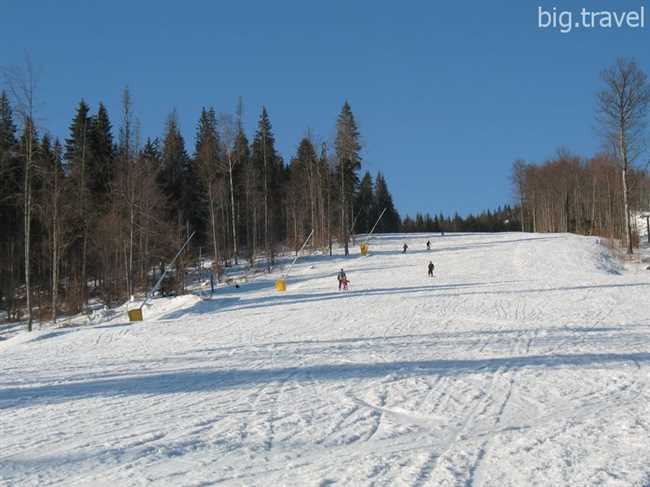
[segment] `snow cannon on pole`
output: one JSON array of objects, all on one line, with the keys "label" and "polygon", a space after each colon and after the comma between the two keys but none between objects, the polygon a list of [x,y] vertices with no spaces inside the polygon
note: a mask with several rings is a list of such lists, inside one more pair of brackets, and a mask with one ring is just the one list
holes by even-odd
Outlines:
[{"label": "snow cannon on pole", "polygon": [[181,254],[187,246],[195,234],[195,232],[192,232],[172,260],[169,265],[165,266],[165,269],[158,280],[146,296],[145,299],[139,307],[127,311],[129,321],[142,321],[143,319],[142,309],[153,296],[156,290],[160,285],[169,270],[174,264],[176,260]]},{"label": "snow cannon on pole", "polygon": [[368,254],[369,246],[369,242],[374,231],[376,227],[386,211],[387,211],[387,208],[384,208],[384,209],[379,216],[377,220],[370,231],[365,241],[360,243],[360,252],[362,256],[367,256]]},{"label": "snow cannon on pole", "polygon": [[293,266],[299,258],[300,254],[307,244],[313,235],[313,228],[312,230],[297,253],[291,264],[289,266],[284,274],[280,278],[275,281],[275,287],[278,292],[282,292],[286,291],[286,281],[288,277],[290,271]]}]

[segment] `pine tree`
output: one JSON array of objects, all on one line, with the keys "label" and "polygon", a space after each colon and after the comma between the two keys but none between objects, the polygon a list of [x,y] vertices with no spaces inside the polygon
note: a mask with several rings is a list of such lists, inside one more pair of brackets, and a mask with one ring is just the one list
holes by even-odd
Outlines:
[{"label": "pine tree", "polygon": [[198,178],[185,149],[185,143],[179,128],[175,111],[168,117],[162,150],[160,178],[161,188],[168,201],[174,219],[178,225],[202,232],[203,228],[201,221],[199,207],[199,189]]},{"label": "pine tree", "polygon": [[78,311],[87,301],[87,273],[88,241],[91,224],[91,210],[89,202],[90,158],[89,141],[92,128],[92,120],[89,114],[89,108],[83,99],[79,102],[75,116],[70,126],[70,135],[65,142],[65,158],[67,162],[68,169],[78,204],[75,207],[76,213],[73,225],[77,230],[78,239],[74,244],[74,255],[79,256],[79,261],[75,267],[78,273],[75,277],[78,287],[79,298],[74,307]]},{"label": "pine tree", "polygon": [[238,234],[243,242],[247,249],[247,255],[252,262],[255,248],[253,236],[254,234],[254,208],[256,191],[255,184],[255,170],[251,162],[251,157],[248,139],[244,131],[241,121],[239,119],[237,134],[233,150],[233,156],[236,160],[235,185],[235,191],[238,196],[237,200],[237,215],[239,215],[239,220],[240,228]]},{"label": "pine tree", "polygon": [[22,187],[23,195],[23,241],[25,249],[24,256],[25,290],[28,319],[27,328],[30,333],[33,328],[32,287],[32,255],[33,251],[32,242],[33,204],[34,165],[38,152],[38,135],[34,122],[32,109],[28,109],[23,118],[23,126],[22,133],[19,144],[19,153],[23,163],[23,183]]},{"label": "pine tree", "polygon": [[335,226],[335,220],[334,201],[337,191],[335,167],[333,165],[328,153],[328,148],[326,143],[322,143],[321,148],[321,153],[319,159],[319,167],[321,175],[321,183],[323,190],[323,201],[324,199],[322,218],[325,231],[324,234],[323,243],[327,243],[330,257],[333,253],[333,229]]},{"label": "pine tree", "polygon": [[366,233],[370,231],[372,226],[379,215],[377,213],[377,205],[375,201],[373,180],[370,173],[367,170],[360,183],[358,192],[355,201],[355,208],[357,212],[357,218],[355,227],[359,233]]},{"label": "pine tree", "polygon": [[[17,208],[16,198],[21,186],[22,176],[19,162],[17,156],[17,150],[16,127],[14,123],[12,109],[8,97],[4,91],[0,93],[0,227],[4,230],[1,235],[9,235],[12,218],[10,214]],[[6,228],[4,225],[10,225]]]},{"label": "pine tree", "polygon": [[212,242],[213,254],[216,262],[220,262],[221,254],[217,237],[218,231],[218,225],[223,226],[223,222],[218,221],[219,196],[224,190],[224,176],[221,170],[221,150],[215,112],[212,108],[207,109],[203,108],[198,122],[194,160],[195,171],[202,183],[202,187],[207,202],[210,233],[210,238]]},{"label": "pine tree", "polygon": [[318,192],[320,189],[318,157],[309,136],[302,138],[295,156],[290,163],[288,174],[287,202],[289,207],[287,210],[291,212],[289,219],[293,223],[289,226],[293,230],[287,234],[292,235],[292,243],[296,246],[300,245],[313,229],[316,234],[321,222],[318,218],[320,199]]},{"label": "pine tree", "polygon": [[361,158],[359,153],[361,148],[359,132],[349,104],[346,100],[337,120],[335,146],[337,165],[337,178],[339,186],[340,236],[345,248],[345,255],[349,254],[349,228],[354,210],[353,199],[359,181],[357,174],[361,166]]},{"label": "pine tree", "polygon": [[160,142],[158,138],[151,139],[147,137],[147,139],[142,150],[141,158],[148,166],[148,172],[155,174],[160,170],[161,159]]},{"label": "pine tree", "polygon": [[[375,182],[375,198],[377,211],[380,212],[386,209],[386,211],[375,231],[379,233],[391,233],[399,231],[400,223],[400,216],[394,206],[393,200],[384,177],[380,171],[377,175]],[[422,219],[421,213],[416,216],[416,225],[422,226],[422,223],[418,223],[418,219]]]},{"label": "pine tree", "polygon": [[0,94],[0,162],[5,162],[9,154],[9,151],[15,149],[16,139],[16,127],[13,118],[13,112],[7,95],[5,91],[1,91]]},{"label": "pine tree", "polygon": [[44,287],[49,287],[50,293],[50,319],[55,323],[57,315],[61,264],[65,247],[70,234],[67,223],[70,213],[66,208],[70,202],[65,200],[66,195],[65,191],[66,183],[62,160],[63,149],[58,139],[52,144],[47,134],[42,140],[39,152],[39,174],[42,183],[38,185],[40,191],[36,191],[36,197],[39,221],[44,233],[43,238],[47,251],[47,256],[43,259],[46,264],[41,267],[47,267],[48,273],[42,276]]},{"label": "pine tree", "polygon": [[89,114],[89,107],[83,99],[79,102],[75,116],[69,128],[70,136],[65,141],[65,158],[68,164],[68,172],[74,177],[78,178],[82,177],[85,181],[87,167],[86,166],[90,134],[92,127],[92,121]]},{"label": "pine tree", "polygon": [[7,95],[3,90],[0,94],[0,302],[4,301],[7,314],[9,318],[16,318],[17,312],[15,305],[15,294],[19,279],[21,268],[19,259],[22,234],[19,196],[22,191],[23,175],[23,169],[19,159],[16,134],[16,126],[14,122],[13,112]]},{"label": "pine tree", "polygon": [[90,164],[89,187],[96,197],[104,198],[108,195],[114,175],[114,145],[112,133],[112,128],[108,113],[103,103],[100,103],[98,108],[97,115],[93,118],[89,138],[91,158]]},{"label": "pine tree", "polygon": [[275,149],[275,142],[271,125],[266,108],[263,106],[258,124],[258,128],[252,144],[252,164],[255,170],[256,184],[261,202],[259,206],[261,210],[261,215],[256,215],[256,221],[260,221],[262,232],[265,252],[267,260],[267,268],[273,261],[274,245],[279,236],[278,225],[281,220],[281,204],[282,200],[281,187],[284,178],[282,161]]}]

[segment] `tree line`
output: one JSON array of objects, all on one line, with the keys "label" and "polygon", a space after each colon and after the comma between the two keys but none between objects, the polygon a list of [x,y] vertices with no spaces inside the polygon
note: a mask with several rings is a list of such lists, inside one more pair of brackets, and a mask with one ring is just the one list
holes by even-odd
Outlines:
[{"label": "tree line", "polygon": [[441,213],[433,216],[428,213],[417,213],[414,219],[406,214],[401,224],[401,231],[405,233],[432,232],[500,232],[517,231],[522,227],[518,217],[518,208],[506,205],[495,210],[486,210],[476,215],[472,214],[462,217],[456,212],[452,218]]},{"label": "tree line", "polygon": [[644,71],[632,60],[621,58],[601,73],[602,88],[596,95],[596,122],[603,145],[602,152],[592,157],[584,158],[561,148],[555,156],[541,164],[535,164],[520,160],[514,161],[512,169],[512,181],[518,205],[521,230],[536,232],[569,232],[602,236],[624,243],[628,254],[632,254],[634,246],[638,245],[638,235],[635,216],[641,211],[650,209],[650,178],[647,171],[647,162],[643,158],[646,148],[646,123],[650,101],[650,86]]},{"label": "tree line", "polygon": [[33,108],[34,86],[31,69],[21,73],[8,79],[9,90],[0,92],[0,302],[9,319],[27,318],[29,330],[34,318],[56,321],[58,314],[83,312],[91,301],[113,306],[150,287],[161,264],[168,261],[191,233],[196,232],[190,253],[182,256],[176,268],[178,291],[183,292],[186,265],[200,252],[213,258],[213,274],[219,279],[227,266],[243,264],[270,269],[278,252],[297,249],[313,230],[312,247],[331,252],[334,244],[344,247],[346,255],[353,234],[367,232],[379,213],[388,208],[376,232],[398,232],[400,220],[384,177],[380,172],[375,179],[367,172],[359,179],[362,164],[360,134],[351,107],[346,101],[336,121],[336,137],[332,148],[307,132],[287,164],[277,150],[269,113],[263,107],[251,142],[243,127],[241,99],[234,114],[218,114],[212,106],[203,108],[198,118],[194,147],[188,149],[175,112],[169,114],[162,137],[141,140],[141,128],[134,113],[132,96],[127,88],[123,92],[118,130],[114,129],[106,107],[100,102],[95,111],[82,99],[77,106],[66,138],[62,141],[36,126]]}]

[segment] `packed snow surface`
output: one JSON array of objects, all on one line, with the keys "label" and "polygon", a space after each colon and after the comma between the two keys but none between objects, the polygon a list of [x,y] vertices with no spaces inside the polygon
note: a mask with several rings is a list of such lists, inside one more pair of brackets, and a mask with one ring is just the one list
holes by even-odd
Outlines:
[{"label": "packed snow surface", "polygon": [[[371,240],[369,257],[309,256],[294,267],[286,293],[276,293],[272,282],[282,270],[235,288],[220,289],[210,300],[196,295],[158,299],[144,310],[145,322],[129,324],[122,313],[103,323],[17,334],[0,342],[0,484],[25,486],[134,485],[190,486],[225,485],[277,485],[588,486],[650,486],[650,271],[619,266],[596,238],[512,233],[386,236]],[[351,282],[348,292],[337,291],[336,272],[343,266]],[[436,265],[434,278],[426,277],[429,259]],[[402,242],[409,243],[409,252],[401,254]],[[433,250],[424,249],[429,237]]]}]

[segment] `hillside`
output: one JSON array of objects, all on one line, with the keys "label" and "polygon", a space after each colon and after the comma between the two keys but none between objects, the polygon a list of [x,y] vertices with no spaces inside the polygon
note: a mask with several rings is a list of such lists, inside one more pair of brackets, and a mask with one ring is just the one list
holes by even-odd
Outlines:
[{"label": "hillside", "polygon": [[[432,251],[425,251],[426,235],[383,236],[370,243],[370,257],[308,257],[295,266],[286,294],[273,290],[273,275],[220,291],[209,301],[193,295],[155,300],[141,323],[129,324],[122,314],[97,325],[22,333],[0,342],[0,485],[168,485],[172,486],[235,485],[495,485],[650,486],[650,328],[648,271],[620,268],[597,239],[570,235],[502,233],[431,236]],[[348,292],[337,292],[335,275],[343,266],[352,282]],[[427,278],[426,266],[431,259],[436,266],[434,279]],[[405,255],[400,252],[404,240],[411,246]]]}]

